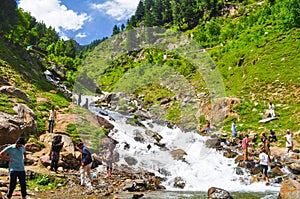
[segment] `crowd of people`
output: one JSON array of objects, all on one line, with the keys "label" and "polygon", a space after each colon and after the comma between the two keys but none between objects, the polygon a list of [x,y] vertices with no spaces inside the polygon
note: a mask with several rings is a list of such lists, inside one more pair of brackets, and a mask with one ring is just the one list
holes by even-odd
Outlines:
[{"label": "crowd of people", "polygon": [[[260,166],[260,169],[262,174],[262,178],[266,181],[266,185],[269,185],[268,172],[270,166],[271,160],[270,156],[271,156],[270,144],[271,142],[275,142],[278,140],[276,134],[274,130],[270,130],[270,134],[267,138],[266,133],[262,133],[261,136],[262,147],[260,151],[258,162]],[[286,152],[288,153],[292,151],[293,151],[293,137],[292,133],[288,130],[286,130],[285,140]],[[243,160],[247,161],[249,160],[248,156],[249,136],[250,135],[246,134],[242,141],[243,156]]]}]

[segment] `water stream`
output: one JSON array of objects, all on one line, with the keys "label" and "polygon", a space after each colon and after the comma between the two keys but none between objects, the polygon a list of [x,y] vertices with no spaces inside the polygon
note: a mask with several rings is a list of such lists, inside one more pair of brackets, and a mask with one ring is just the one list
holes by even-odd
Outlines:
[{"label": "water stream", "polygon": [[[137,168],[142,168],[153,172],[157,175],[168,179],[162,184],[170,191],[197,191],[206,192],[211,186],[222,188],[231,192],[279,192],[280,187],[276,186],[267,186],[262,182],[254,183],[250,184],[247,180],[242,183],[239,179],[242,177],[250,181],[250,174],[247,173],[242,176],[237,175],[235,169],[237,166],[233,159],[226,158],[220,152],[205,146],[205,142],[210,136],[203,136],[193,132],[182,132],[180,128],[170,128],[165,125],[161,125],[150,120],[142,121],[144,127],[132,125],[125,123],[129,116],[125,116],[115,112],[107,111],[108,116],[99,114],[103,112],[100,108],[90,106],[89,109],[94,113],[100,115],[108,120],[114,125],[114,131],[109,135],[120,143],[116,145],[116,149],[120,155],[120,160],[119,164],[126,164],[125,157],[132,157],[138,162],[133,166]],[[162,137],[161,144],[165,145],[165,147],[158,146],[154,144],[155,140],[151,136],[154,132],[159,133]],[[184,181],[185,185],[183,189],[174,188],[174,178],[179,177]],[[171,155],[170,151],[181,149],[185,151],[184,159]],[[130,148],[124,150],[125,143],[129,144]],[[150,143],[151,149],[146,148]],[[137,142],[137,137],[141,138]]]}]

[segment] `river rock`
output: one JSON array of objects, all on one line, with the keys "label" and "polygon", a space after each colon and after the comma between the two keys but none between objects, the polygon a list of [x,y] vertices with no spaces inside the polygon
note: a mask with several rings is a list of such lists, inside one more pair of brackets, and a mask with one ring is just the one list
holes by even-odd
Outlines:
[{"label": "river rock", "polygon": [[212,139],[208,139],[205,144],[207,144],[205,145],[209,148],[218,148],[220,145],[220,139],[219,138],[216,138]]},{"label": "river rock", "polygon": [[214,187],[212,187],[208,189],[208,199],[233,199],[229,192],[223,189]]},{"label": "river rock", "polygon": [[177,149],[170,152],[170,154],[171,154],[173,158],[179,160],[177,159],[182,159],[184,155],[188,155],[187,154],[184,150],[180,149]]},{"label": "river rock", "polygon": [[183,189],[185,186],[186,182],[180,177],[175,177],[174,182],[174,186],[173,184],[174,187]]},{"label": "river rock", "polygon": [[289,178],[282,183],[282,184],[278,198],[279,199],[294,199],[299,198],[300,194],[300,183],[295,180]]},{"label": "river rock", "polygon": [[288,166],[289,171],[293,173],[294,174],[299,175],[300,173],[300,164],[298,163],[292,163],[292,164]]},{"label": "river rock", "polygon": [[131,165],[136,165],[137,164],[137,160],[135,158],[127,156],[127,157],[124,158],[124,159],[128,165],[133,166]]}]

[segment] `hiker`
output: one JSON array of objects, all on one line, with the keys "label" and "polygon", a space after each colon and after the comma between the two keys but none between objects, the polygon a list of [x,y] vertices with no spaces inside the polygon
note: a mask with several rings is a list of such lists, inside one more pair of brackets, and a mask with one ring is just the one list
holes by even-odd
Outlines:
[{"label": "hiker", "polygon": [[50,166],[50,170],[53,171],[53,169],[56,173],[58,169],[58,165],[60,153],[61,149],[62,150],[64,143],[63,141],[62,143],[62,136],[60,135],[56,135],[58,136],[54,136],[53,139],[51,148],[50,153],[50,158],[51,162]]},{"label": "hiker", "polygon": [[232,127],[231,128],[233,137],[236,138],[237,134],[236,130],[236,126],[235,121],[232,123]]},{"label": "hiker", "polygon": [[249,136],[248,133],[242,141],[242,146],[244,154],[244,155],[243,158],[244,156],[244,161],[247,161],[248,159],[248,148]]},{"label": "hiker", "polygon": [[291,151],[293,151],[293,137],[292,133],[288,130],[286,132],[288,133],[285,135],[286,145],[286,152],[289,153]]},{"label": "hiker", "polygon": [[205,132],[208,133],[210,132],[210,124],[209,120],[206,120],[206,127]]},{"label": "hiker", "polygon": [[24,146],[25,142],[24,138],[19,138],[14,144],[7,147],[0,152],[0,158],[2,158],[8,160],[9,164],[9,173],[10,171],[9,178],[9,189],[7,195],[7,199],[11,199],[12,195],[17,183],[17,179],[18,177],[21,187],[21,191],[22,199],[25,199],[27,194],[26,189],[26,174],[24,164],[25,159],[26,161],[26,151]]},{"label": "hiker", "polygon": [[84,108],[88,109],[89,105],[89,101],[87,97],[85,103],[83,106]]},{"label": "hiker", "polygon": [[269,142],[265,134],[266,133],[262,133],[261,138],[262,144],[263,142],[263,147],[265,151],[269,156],[270,154],[270,147],[269,149],[270,145]]},{"label": "hiker", "polygon": [[82,158],[80,172],[80,177],[81,181],[80,185],[83,186],[85,186],[85,174],[86,172],[89,179],[90,179],[91,185],[92,187],[93,185],[92,177],[90,172],[92,165],[92,159],[91,154],[88,148],[84,146],[82,142],[81,142],[77,145],[80,150],[82,154]]},{"label": "hiker", "polygon": [[111,145],[108,145],[108,146],[103,155],[103,158],[106,163],[106,167],[107,171],[106,178],[111,177],[112,175],[112,168],[114,160],[113,153],[113,149]]},{"label": "hiker", "polygon": [[271,117],[274,118],[275,116],[275,107],[270,101],[269,106],[269,112]]},{"label": "hiker", "polygon": [[268,137],[268,141],[271,142],[276,142],[277,140],[276,134],[275,131],[274,132],[271,128],[270,132],[270,136]]},{"label": "hiker", "polygon": [[266,185],[269,185],[269,181],[267,173],[268,171],[269,156],[266,153],[265,149],[262,149],[261,153],[259,155],[260,170],[263,176],[263,179],[266,180]]},{"label": "hiker", "polygon": [[56,114],[55,107],[52,105],[51,109],[49,113],[48,123],[49,123],[48,127],[48,131],[49,133],[53,133],[54,126],[54,122],[56,118]]},{"label": "hiker", "polygon": [[82,100],[81,97],[81,95],[83,94],[79,93],[77,103],[79,107],[80,105]]}]

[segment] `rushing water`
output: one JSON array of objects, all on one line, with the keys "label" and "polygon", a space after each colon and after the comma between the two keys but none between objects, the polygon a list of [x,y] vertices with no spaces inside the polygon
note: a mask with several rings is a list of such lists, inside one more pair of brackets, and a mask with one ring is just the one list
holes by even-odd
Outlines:
[{"label": "rushing water", "polygon": [[[163,183],[167,190],[165,191],[146,193],[144,198],[207,198],[207,190],[211,187],[216,187],[224,189],[230,192],[234,198],[275,198],[281,188],[278,186],[267,186],[262,182],[250,183],[250,174],[245,171],[243,176],[236,175],[236,164],[233,158],[225,158],[221,152],[206,147],[205,143],[209,136],[202,136],[193,132],[183,132],[179,127],[170,128],[164,124],[160,124],[151,120],[142,121],[142,126],[134,126],[127,123],[129,116],[106,110],[92,106],[88,106],[90,111],[105,118],[114,125],[114,129],[109,135],[120,143],[114,148],[120,155],[120,160],[117,164],[127,164],[125,160],[128,157],[134,158],[137,162],[133,167],[140,168],[153,172],[157,175],[167,179]],[[170,155],[170,152],[178,149],[183,149],[186,153],[183,158]],[[184,189],[174,187],[175,177],[180,177],[185,184]],[[156,133],[162,136],[160,142],[164,147],[155,145],[156,140],[152,136]],[[93,97],[88,97],[89,104],[94,101]],[[133,196],[125,194],[121,198],[129,198]],[[82,96],[82,105],[87,96]],[[129,143],[130,148],[123,148]],[[151,149],[146,148],[150,143]]]}]

